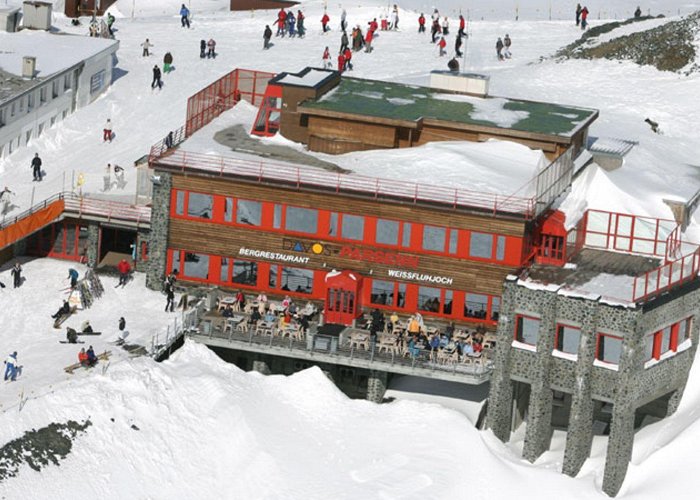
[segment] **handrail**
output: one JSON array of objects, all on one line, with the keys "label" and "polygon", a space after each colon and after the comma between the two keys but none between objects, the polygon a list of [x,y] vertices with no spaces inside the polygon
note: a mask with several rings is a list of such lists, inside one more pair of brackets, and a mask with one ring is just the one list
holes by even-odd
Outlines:
[{"label": "handrail", "polygon": [[663,292],[674,288],[697,277],[700,270],[700,246],[694,252],[662,265],[635,278],[633,288],[633,301],[637,302],[646,300]]},{"label": "handrail", "polygon": [[0,231],[17,223],[21,220],[45,208],[52,203],[59,200],[64,199],[66,192],[61,192],[56,194],[55,194],[50,197],[35,204],[33,206],[10,219],[5,219],[0,222]]}]

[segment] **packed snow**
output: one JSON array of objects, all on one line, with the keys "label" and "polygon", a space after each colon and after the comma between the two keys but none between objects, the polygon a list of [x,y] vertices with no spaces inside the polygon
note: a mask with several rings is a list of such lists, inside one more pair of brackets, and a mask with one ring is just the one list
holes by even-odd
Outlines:
[{"label": "packed snow", "polygon": [[[381,406],[347,399],[315,368],[287,377],[244,373],[200,346],[189,343],[170,360],[159,365],[147,358],[132,359],[108,342],[116,332],[117,317],[124,315],[133,339],[145,343],[173,320],[163,311],[163,296],[145,290],[142,275],[123,289],[114,289],[115,280],[104,278],[106,295],[74,320],[88,319],[103,335],[92,343],[98,352],[110,347],[114,357],[109,369],[65,375],[63,367],[76,361],[77,347],[57,343],[66,333],[52,330],[49,317],[60,305],[62,283],[72,263],[41,259],[24,262],[26,282],[19,290],[1,289],[0,344],[4,354],[17,350],[23,374],[0,391],[0,444],[52,422],[90,418],[93,423],[60,466],[37,471],[23,466],[18,476],[0,483],[0,494],[7,498],[319,498],[376,499],[423,498],[599,498],[607,438],[595,437],[591,456],[575,480],[560,474],[566,435],[556,430],[551,447],[532,466],[521,459],[524,426],[507,445],[473,427],[474,407],[461,413],[437,404],[402,400]],[[183,124],[187,97],[236,67],[282,72],[320,65],[325,45],[337,49],[340,7],[329,4],[332,32],[321,36],[319,22],[325,2],[303,1],[309,35],[304,40],[275,39],[269,52],[262,51],[262,31],[275,17],[274,11],[225,12],[229,0],[194,0],[191,31],[180,28],[178,0],[119,0],[113,7],[120,49],[113,87],[91,105],[76,112],[17,153],[0,161],[0,183],[16,192],[14,214],[72,184],[81,172],[85,178],[84,192],[99,193],[105,163],[131,165],[156,142]],[[573,22],[573,2],[554,0],[498,0],[468,9],[469,35],[463,69],[490,74],[492,94],[600,109],[601,115],[591,128],[591,135],[637,141],[619,170],[609,171],[590,165],[577,179],[563,205],[569,221],[588,207],[672,219],[663,198],[686,199],[698,189],[696,116],[700,116],[697,72],[687,77],[615,60],[539,61],[581,35]],[[695,477],[681,470],[697,468],[700,443],[700,368],[695,363],[679,410],[668,419],[641,429],[636,435],[633,456],[619,499],[694,498]],[[434,5],[418,0],[400,2],[400,31],[378,34],[373,54],[356,53],[354,76],[426,85],[432,69],[445,69],[447,60],[416,29],[417,8],[429,15]],[[591,25],[632,15],[638,0],[620,0],[589,6]],[[414,168],[431,174],[435,165],[462,162],[461,142],[426,145],[432,160]],[[330,158],[343,166],[398,168],[393,156],[380,161],[367,152]],[[641,8],[668,15],[684,14],[700,7],[700,1],[650,0]],[[364,24],[385,11],[386,3],[347,5],[349,25]],[[150,90],[151,70],[168,50],[173,54],[175,71],[165,76],[163,91]],[[41,153],[48,176],[43,183],[31,183],[28,166],[35,150]],[[507,32],[513,40],[513,60],[496,61],[494,41]],[[199,39],[216,38],[219,58],[199,60]],[[54,26],[66,32],[86,35],[88,18],[77,28],[55,13]],[[447,0],[438,7],[450,16],[454,33],[460,1]],[[101,143],[102,123],[110,117],[117,137],[112,144]],[[492,171],[486,168],[473,173],[468,182],[478,191]],[[134,195],[135,171],[127,170],[127,188],[116,196]],[[147,36],[155,46],[151,58],[142,58],[140,45]],[[654,134],[643,120],[648,116],[659,123],[664,135]],[[685,236],[700,242],[696,215]],[[405,165],[419,160],[407,150],[385,154],[402,154]],[[0,274],[0,279],[11,288],[8,263]],[[251,122],[256,110],[239,106]],[[512,182],[505,171],[496,173],[503,182]],[[439,182],[454,182],[446,170]],[[648,29],[649,22],[625,30]],[[18,401],[29,396],[20,412]]]}]

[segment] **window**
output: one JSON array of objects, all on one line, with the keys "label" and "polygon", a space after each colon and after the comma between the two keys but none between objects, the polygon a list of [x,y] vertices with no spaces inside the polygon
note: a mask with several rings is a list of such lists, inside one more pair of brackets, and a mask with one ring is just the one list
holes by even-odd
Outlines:
[{"label": "window", "polygon": [[64,90],[69,90],[71,87],[71,75],[69,74],[64,76]]},{"label": "window", "polygon": [[411,223],[405,222],[403,223],[402,246],[406,248],[410,247],[411,239]]},{"label": "window", "polygon": [[449,241],[449,253],[452,254],[456,254],[458,249],[458,241],[459,231],[455,229],[450,229],[449,236],[450,234]]},{"label": "window", "polygon": [[453,296],[453,291],[451,290],[446,290],[445,293],[445,299],[443,307],[443,313],[447,315],[451,314],[452,312]]},{"label": "window", "polygon": [[342,238],[354,240],[363,240],[364,232],[364,217],[352,215],[344,214],[342,216]]},{"label": "window", "polygon": [[492,257],[493,243],[493,235],[484,233],[472,232],[470,238],[469,254],[471,257],[484,258],[490,259]]},{"label": "window", "polygon": [[675,345],[677,346],[681,344],[690,337],[691,324],[692,318],[687,318],[680,322],[678,328],[677,336]]},{"label": "window", "polygon": [[557,328],[555,342],[555,348],[559,351],[570,354],[577,354],[579,346],[581,334],[580,329],[578,328],[566,325],[557,325]]},{"label": "window", "polygon": [[223,282],[228,282],[229,280],[229,259],[222,257],[221,260],[220,281]]},{"label": "window", "polygon": [[233,209],[234,199],[232,198],[227,197],[226,199],[225,197],[224,214],[224,221],[227,222],[232,222],[233,218]]},{"label": "window", "polygon": [[181,273],[184,276],[192,278],[208,279],[209,269],[209,256],[205,254],[200,254],[189,252],[184,252],[184,264]]},{"label": "window", "polygon": [[419,310],[437,313],[440,311],[440,289],[428,287],[419,286],[418,291],[418,308]]},{"label": "window", "polygon": [[268,281],[268,286],[273,289],[277,288],[277,282],[278,270],[277,266],[272,265],[274,266],[270,266],[269,276]]},{"label": "window", "polygon": [[660,355],[662,355],[666,352],[671,350],[671,333],[672,327],[668,326],[659,332],[660,336]]},{"label": "window", "polygon": [[34,107],[35,99],[34,93],[30,93],[27,97],[28,99],[28,113]]},{"label": "window", "polygon": [[394,245],[398,245],[399,239],[399,223],[396,221],[381,219],[377,219],[376,230],[376,236],[375,240],[377,244]]},{"label": "window", "polygon": [[395,283],[381,280],[372,280],[372,287],[370,299],[372,304],[391,306],[394,305],[394,293]]},{"label": "window", "polygon": [[396,307],[401,308],[405,308],[406,306],[405,297],[406,299],[406,284],[404,283],[399,283],[398,286],[398,292],[396,296]]},{"label": "window", "polygon": [[284,267],[282,269],[281,290],[308,294],[312,294],[314,276],[314,272],[311,270],[298,268]]},{"label": "window", "polygon": [[338,230],[338,213],[333,212],[330,214],[329,227],[329,236],[332,236],[337,237],[339,233]]},{"label": "window", "polygon": [[505,248],[506,240],[505,236],[497,236],[496,256],[496,260],[501,261],[505,260]]},{"label": "window", "polygon": [[[90,83],[90,93],[94,94],[98,92],[102,89],[104,85],[105,75],[105,70],[101,70],[91,76]],[[54,84],[54,97],[58,97],[58,83],[57,80]]]},{"label": "window", "polygon": [[187,209],[187,216],[192,217],[207,219],[212,219],[213,200],[213,196],[205,194],[190,192],[188,196]]},{"label": "window", "polygon": [[[52,84],[52,97],[56,99],[59,95],[59,82],[57,81],[53,81]],[[92,92],[92,78],[91,80],[91,94]]]},{"label": "window", "polygon": [[530,345],[536,345],[538,340],[539,334],[540,319],[521,315],[516,316],[516,323],[515,340]]},{"label": "window", "polygon": [[47,101],[47,87],[45,86],[40,89],[40,99],[41,103],[46,103]]},{"label": "window", "polygon": [[422,249],[430,251],[444,252],[445,248],[446,230],[445,228],[426,225],[423,229],[423,236]]},{"label": "window", "polygon": [[282,206],[278,204],[274,204],[273,224],[273,228],[276,229],[280,229],[282,224]]},{"label": "window", "polygon": [[232,280],[234,283],[251,286],[257,285],[257,280],[258,266],[256,262],[251,261],[235,260],[233,264]]},{"label": "window", "polygon": [[180,190],[176,191],[176,214],[179,215],[184,215],[185,193],[184,191],[178,191]]},{"label": "window", "polygon": [[655,357],[654,350],[655,343],[655,339],[656,335],[655,334],[651,334],[646,336],[645,341],[645,347],[644,360],[646,361],[650,360]]},{"label": "window", "polygon": [[261,226],[262,218],[262,202],[238,199],[236,206],[236,223],[243,224],[260,227]]},{"label": "window", "polygon": [[491,320],[496,321],[498,321],[500,312],[500,297],[493,297],[492,300],[491,316]]},{"label": "window", "polygon": [[6,111],[5,109],[0,109],[0,127],[4,126],[5,125],[5,121]]},{"label": "window", "polygon": [[285,229],[289,231],[300,232],[314,234],[317,232],[318,222],[318,210],[289,206],[288,205],[286,212]]},{"label": "window", "polygon": [[175,273],[175,274],[179,273],[182,269],[181,260],[181,252],[177,250],[173,251],[172,250],[173,259],[171,272]]},{"label": "window", "polygon": [[19,112],[20,114],[24,113],[24,102],[25,100],[23,96],[19,101]]},{"label": "window", "polygon": [[464,316],[469,318],[486,319],[487,317],[487,312],[488,296],[486,295],[468,293],[465,295]]},{"label": "window", "polygon": [[622,351],[622,339],[623,338],[611,335],[598,333],[596,359],[613,364],[619,364]]}]

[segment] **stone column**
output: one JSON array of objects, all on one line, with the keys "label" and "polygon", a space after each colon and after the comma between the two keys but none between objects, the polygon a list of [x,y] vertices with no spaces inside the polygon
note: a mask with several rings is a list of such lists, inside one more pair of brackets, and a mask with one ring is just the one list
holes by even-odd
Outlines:
[{"label": "stone column", "polygon": [[528,417],[523,452],[523,458],[533,463],[545,450],[549,449],[552,435],[552,425],[551,427],[553,393],[550,387],[549,374],[551,356],[554,340],[554,332],[556,321],[556,306],[557,294],[552,292],[543,292],[540,314],[540,322],[536,357],[531,388],[530,401],[528,409]]},{"label": "stone column", "polygon": [[378,403],[382,402],[387,388],[388,376],[388,372],[371,370],[368,378],[367,387],[367,395],[366,399],[373,402]]},{"label": "stone column", "polygon": [[598,304],[587,300],[582,303],[582,314],[581,335],[575,372],[575,379],[577,383],[574,388],[566,440],[566,445],[562,472],[572,477],[576,476],[584,463],[590,455],[593,435],[593,424],[594,406],[591,387],[591,375],[596,346]]},{"label": "stone column", "polygon": [[99,262],[99,255],[100,231],[99,224],[92,221],[88,223],[87,230],[87,250],[86,254],[88,267],[94,269],[96,268]]},{"label": "stone column", "polygon": [[264,375],[268,375],[271,374],[271,370],[267,362],[262,360],[254,360],[253,363],[252,370],[260,373]]},{"label": "stone column", "polygon": [[635,410],[632,406],[615,404],[613,411],[611,430],[608,442],[602,490],[608,495],[612,497],[616,496],[622,486],[632,454],[633,443],[634,439],[634,414]]},{"label": "stone column", "polygon": [[154,183],[153,190],[151,222],[151,227],[149,237],[149,258],[147,266],[146,286],[154,290],[161,290],[166,271],[169,224],[172,179],[169,173],[158,171],[156,175],[160,178],[158,185]]}]

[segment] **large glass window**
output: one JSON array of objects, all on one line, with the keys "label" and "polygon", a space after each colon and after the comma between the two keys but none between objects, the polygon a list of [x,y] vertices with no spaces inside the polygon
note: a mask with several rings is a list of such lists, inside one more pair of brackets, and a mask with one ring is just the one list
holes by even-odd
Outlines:
[{"label": "large glass window", "polygon": [[622,338],[610,335],[602,334],[598,334],[597,347],[597,359],[608,363],[619,364],[622,350]]},{"label": "large glass window", "polygon": [[173,251],[172,253],[173,255],[171,272],[178,274],[182,269],[181,260],[181,252],[179,251]]},{"label": "large glass window", "polygon": [[520,342],[532,345],[536,345],[538,340],[539,333],[540,319],[519,315],[516,318],[516,326],[515,339]]},{"label": "large glass window", "polygon": [[450,229],[449,244],[449,253],[452,254],[456,254],[458,249],[458,241],[459,231],[455,229]]},{"label": "large glass window", "polygon": [[445,248],[446,228],[426,225],[423,229],[423,237],[422,248],[425,250],[443,252]]},{"label": "large glass window", "polygon": [[439,313],[440,309],[440,289],[428,287],[419,286],[418,293],[418,309],[424,311]]},{"label": "large glass window", "polygon": [[680,322],[678,329],[677,340],[676,345],[679,345],[689,338],[690,334],[691,318],[687,318]]},{"label": "large glass window", "polygon": [[493,242],[493,235],[484,233],[472,232],[470,238],[470,243],[469,254],[471,257],[484,258],[492,258]]},{"label": "large glass window", "polygon": [[274,204],[273,223],[273,228],[275,229],[279,229],[281,228],[282,220],[282,206],[278,204]]},{"label": "large glass window", "polygon": [[496,255],[496,259],[500,261],[506,260],[505,259],[505,248],[506,240],[505,236],[497,236]]},{"label": "large glass window", "polygon": [[191,192],[189,194],[187,206],[187,216],[208,219],[212,219],[213,201],[213,196],[206,194]]},{"label": "large glass window", "polygon": [[500,297],[493,297],[492,299],[491,316],[491,320],[496,321],[498,321],[500,313]]},{"label": "large glass window", "polygon": [[372,279],[372,288],[370,300],[372,304],[391,306],[394,305],[394,289],[395,283],[393,282]]},{"label": "large glass window", "polygon": [[376,230],[376,243],[390,245],[398,245],[399,237],[399,222],[390,220],[381,219],[377,219]]},{"label": "large glass window", "polygon": [[663,354],[671,349],[671,330],[673,329],[669,326],[660,331],[660,354]]},{"label": "large glass window", "polygon": [[286,212],[285,229],[289,231],[300,232],[314,234],[317,232],[318,222],[318,211],[314,209],[310,209],[288,206]]},{"label": "large glass window", "polygon": [[410,247],[411,241],[411,223],[405,222],[403,223],[402,246],[406,248]]},{"label": "large glass window", "polygon": [[278,266],[274,265],[273,265],[271,266],[270,266],[268,282],[268,286],[273,289],[277,288],[277,286]]},{"label": "large glass window", "polygon": [[185,196],[185,192],[183,191],[178,191],[180,190],[176,191],[176,214],[179,215],[184,215]]},{"label": "large glass window", "polygon": [[229,280],[229,266],[230,260],[227,258],[221,258],[221,262],[220,281],[223,282],[228,282]]},{"label": "large glass window", "polygon": [[209,265],[209,256],[205,254],[201,254],[190,252],[185,252],[183,269],[181,270],[181,274],[188,277],[204,279],[208,279]]},{"label": "large glass window", "polygon": [[579,328],[577,328],[565,325],[558,325],[557,330],[556,343],[555,348],[560,351],[571,354],[577,354],[579,346],[581,333]]},{"label": "large glass window", "polygon": [[453,291],[451,290],[446,290],[445,293],[445,299],[443,309],[443,313],[446,314],[451,314],[452,312],[453,298]]},{"label": "large glass window", "polygon": [[352,215],[344,214],[342,216],[342,236],[344,239],[359,240],[363,240],[364,232],[364,217]]},{"label": "large glass window", "polygon": [[332,212],[331,214],[330,212],[329,227],[329,236],[333,236],[336,237],[339,235],[338,228],[338,213],[334,212]]},{"label": "large glass window", "polygon": [[258,267],[257,262],[240,260],[234,260],[233,265],[232,281],[239,284],[253,286],[257,285],[257,279]]},{"label": "large glass window", "polygon": [[398,286],[398,290],[396,298],[396,306],[399,308],[405,308],[406,306],[406,301],[405,303],[406,295],[406,284],[404,283],[399,283]]},{"label": "large glass window", "polygon": [[281,288],[282,290],[308,294],[312,293],[313,287],[314,274],[312,270],[298,268],[284,267],[282,271]]},{"label": "large glass window", "polygon": [[651,360],[654,356],[654,347],[656,334],[652,334],[651,335],[647,335],[645,339],[645,343],[644,348],[645,346],[644,359],[646,361]]},{"label": "large glass window", "polygon": [[468,293],[465,296],[464,315],[465,317],[481,319],[487,319],[487,313],[488,295]]},{"label": "large glass window", "polygon": [[244,224],[254,226],[261,226],[262,218],[262,202],[238,199],[236,206],[236,222],[239,224]]},{"label": "large glass window", "polygon": [[224,221],[227,222],[232,222],[233,218],[233,213],[234,199],[232,198],[228,198],[228,196],[225,200],[224,217]]}]

